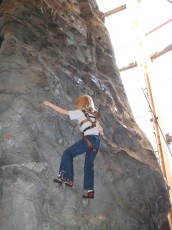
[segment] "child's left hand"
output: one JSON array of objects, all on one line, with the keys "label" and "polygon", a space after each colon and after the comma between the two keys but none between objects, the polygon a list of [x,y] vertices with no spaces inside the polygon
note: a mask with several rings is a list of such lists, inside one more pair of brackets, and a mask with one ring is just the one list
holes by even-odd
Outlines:
[{"label": "child's left hand", "polygon": [[103,129],[101,125],[100,124],[99,122],[98,124],[98,129],[101,134],[103,134]]}]

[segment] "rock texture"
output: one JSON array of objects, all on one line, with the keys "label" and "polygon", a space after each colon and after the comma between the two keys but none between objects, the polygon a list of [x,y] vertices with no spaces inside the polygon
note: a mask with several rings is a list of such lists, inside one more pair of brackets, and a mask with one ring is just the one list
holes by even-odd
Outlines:
[{"label": "rock texture", "polygon": [[[169,230],[167,216],[170,206],[167,186],[148,140],[134,121],[116,65],[114,56],[108,33],[102,21],[102,16],[94,0],[1,0],[0,5],[0,157],[0,230],[96,230]],[[74,109],[74,99],[83,94],[88,94],[92,96],[100,114],[100,121],[104,128],[105,137],[102,137],[102,146],[95,163],[95,186],[96,194],[95,199],[86,203],[82,199],[83,168],[84,156],[77,157],[74,162],[75,176],[75,187],[63,190],[57,185],[53,184],[52,180],[57,174],[61,155],[64,149],[80,138],[80,134],[75,123],[70,122],[68,118],[58,115],[51,110],[44,107],[41,102],[46,99],[66,109]]]}]

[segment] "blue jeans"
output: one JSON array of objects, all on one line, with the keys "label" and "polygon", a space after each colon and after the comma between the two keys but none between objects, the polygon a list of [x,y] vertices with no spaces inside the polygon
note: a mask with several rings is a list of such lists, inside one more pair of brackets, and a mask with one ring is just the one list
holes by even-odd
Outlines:
[{"label": "blue jeans", "polygon": [[74,179],[73,162],[73,158],[84,153],[87,153],[85,154],[84,173],[84,189],[87,190],[94,190],[94,160],[97,154],[98,150],[100,147],[100,139],[98,135],[87,135],[88,140],[89,139],[93,146],[97,151],[97,152],[95,152],[92,150],[88,148],[87,142],[83,139],[81,139],[77,142],[64,151],[64,152],[61,159],[60,168],[59,172],[60,171],[62,178],[71,180],[72,182]]}]

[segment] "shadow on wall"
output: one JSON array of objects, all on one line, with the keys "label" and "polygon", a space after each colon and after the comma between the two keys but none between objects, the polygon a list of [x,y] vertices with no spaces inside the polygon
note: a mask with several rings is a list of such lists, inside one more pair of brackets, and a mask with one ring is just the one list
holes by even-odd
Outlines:
[{"label": "shadow on wall", "polygon": [[[4,37],[0,36],[0,49],[1,49],[1,46],[4,39]],[[1,1],[1,0],[0,0]],[[1,2],[0,3],[1,3]]]}]

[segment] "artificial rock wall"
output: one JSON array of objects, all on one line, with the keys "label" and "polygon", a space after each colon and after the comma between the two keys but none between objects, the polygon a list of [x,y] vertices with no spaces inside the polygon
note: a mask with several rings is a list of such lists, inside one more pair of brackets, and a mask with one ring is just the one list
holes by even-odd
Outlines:
[{"label": "artificial rock wall", "polygon": [[[102,14],[98,9],[97,3],[93,0],[2,0],[0,4],[0,158],[0,230],[96,230],[169,230],[167,216],[170,206],[168,189],[155,156],[147,139],[135,122],[116,66],[114,55],[107,30],[104,25]],[[65,148],[75,142],[80,136],[77,125],[66,118],[43,106],[42,102],[45,98],[66,109],[74,109],[74,98],[87,93],[92,96],[100,114],[100,121],[104,129],[105,135],[102,139],[102,146],[95,161],[95,199],[88,202],[82,200],[83,169],[84,155],[76,158],[74,162],[75,178],[74,187],[63,190],[51,181],[57,174],[61,156]]]}]

